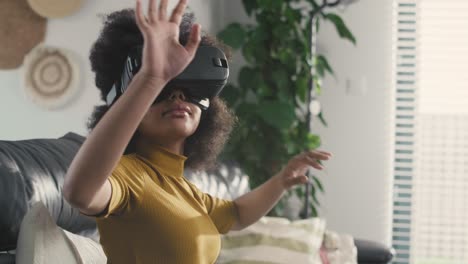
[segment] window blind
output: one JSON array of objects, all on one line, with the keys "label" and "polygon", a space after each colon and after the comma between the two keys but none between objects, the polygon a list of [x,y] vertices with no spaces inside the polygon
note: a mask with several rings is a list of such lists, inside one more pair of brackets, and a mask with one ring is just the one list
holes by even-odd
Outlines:
[{"label": "window blind", "polygon": [[398,253],[393,263],[442,264],[461,264],[468,263],[468,73],[468,0],[394,0],[394,38],[395,114],[396,137],[395,148],[393,225],[393,244]]},{"label": "window blind", "polygon": [[417,56],[417,0],[394,0],[394,57],[394,77],[395,99],[394,103],[395,107],[395,121],[394,186],[393,211],[393,229],[392,236],[393,246],[397,252],[393,263],[400,264],[409,263],[410,259],[411,243],[410,244],[412,220],[411,218],[412,204],[412,188],[414,172],[414,144],[416,100],[418,91],[416,86],[417,74],[416,64]]}]

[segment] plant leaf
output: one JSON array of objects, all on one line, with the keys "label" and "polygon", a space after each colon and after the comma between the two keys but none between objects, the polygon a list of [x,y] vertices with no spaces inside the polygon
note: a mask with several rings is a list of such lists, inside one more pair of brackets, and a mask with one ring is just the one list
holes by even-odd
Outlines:
[{"label": "plant leaf", "polygon": [[310,205],[311,212],[311,216],[313,217],[317,217],[318,216],[318,212],[317,211],[316,206],[312,205],[314,204],[312,202]]},{"label": "plant leaf", "polygon": [[324,189],[322,184],[319,179],[315,176],[312,176],[312,178],[315,183],[315,184],[319,190],[323,193],[324,193]]},{"label": "plant leaf", "polygon": [[240,98],[241,97],[241,93],[239,92],[239,88],[229,83],[223,89],[220,95],[220,97],[224,99],[232,109]]},{"label": "plant leaf", "polygon": [[271,38],[268,33],[269,29],[265,29],[261,24],[257,28],[253,29],[248,32],[248,36],[244,44],[242,49],[242,53],[247,61],[251,64],[261,64],[268,56],[270,54],[269,49],[265,49],[265,40]]},{"label": "plant leaf", "polygon": [[324,18],[331,21],[335,26],[338,33],[341,38],[344,38],[350,40],[355,46],[356,44],[356,40],[354,36],[348,28],[344,22],[341,17],[333,13],[329,13],[324,15]]},{"label": "plant leaf", "polygon": [[302,199],[302,198],[304,195],[304,193],[303,186],[299,186],[299,187],[295,189],[296,193],[297,196]]},{"label": "plant leaf", "polygon": [[238,77],[238,82],[240,86],[243,89],[254,89],[253,81],[255,78],[255,71],[250,67],[244,66],[240,71]]},{"label": "plant leaf", "polygon": [[289,129],[292,124],[296,119],[294,106],[290,104],[276,101],[265,101],[267,102],[262,102],[258,104],[256,111],[259,116],[268,124],[280,130],[284,130]]},{"label": "plant leaf", "polygon": [[313,76],[314,88],[313,86],[316,95],[321,95],[322,89],[321,83],[318,75],[314,75],[316,76]]},{"label": "plant leaf", "polygon": [[323,115],[323,111],[321,111],[318,115],[318,117],[322,124],[326,127],[328,127],[328,125]]},{"label": "plant leaf", "polygon": [[311,150],[315,149],[319,147],[321,143],[320,141],[320,137],[317,135],[310,133],[308,134],[307,135],[306,142],[306,146],[305,147],[310,150]]},{"label": "plant leaf", "polygon": [[230,46],[234,49],[238,49],[244,44],[246,37],[247,36],[246,31],[242,25],[238,23],[230,23],[225,29],[218,33],[217,37],[220,39],[226,44]]},{"label": "plant leaf", "polygon": [[326,71],[332,75],[334,75],[334,74],[333,70],[328,62],[328,60],[322,55],[318,55],[316,58],[316,68],[318,73],[322,78],[325,74]]},{"label": "plant leaf", "polygon": [[285,69],[281,68],[279,68],[272,73],[272,78],[276,85],[278,89],[278,91],[285,91],[289,90],[290,87],[286,87],[289,85],[289,76]]},{"label": "plant leaf", "polygon": [[255,0],[242,0],[243,5],[245,10],[249,17],[250,16],[251,16],[253,11],[257,8],[257,1]]},{"label": "plant leaf", "polygon": [[286,5],[286,8],[284,12],[286,18],[288,19],[289,23],[294,23],[295,25],[299,25],[298,20],[299,22],[302,17],[301,16],[300,10],[294,9],[293,9],[288,5]]},{"label": "plant leaf", "polygon": [[304,102],[305,102],[307,98],[309,89],[309,78],[308,80],[307,76],[301,76],[303,77],[298,78],[295,83],[296,85],[296,92],[303,103]]}]

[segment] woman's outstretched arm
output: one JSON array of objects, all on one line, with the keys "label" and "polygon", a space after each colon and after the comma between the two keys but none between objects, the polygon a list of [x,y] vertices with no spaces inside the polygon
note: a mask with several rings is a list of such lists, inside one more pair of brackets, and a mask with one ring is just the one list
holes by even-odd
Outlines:
[{"label": "woman's outstretched arm", "polygon": [[269,212],[280,199],[284,192],[293,186],[298,184],[302,184],[306,183],[308,179],[305,173],[310,166],[320,170],[324,167],[318,163],[319,160],[327,160],[331,157],[330,153],[322,151],[307,151],[292,158],[284,168],[278,173],[263,184],[250,192],[234,200],[237,207],[239,218],[232,228],[232,230],[240,230],[254,223]]},{"label": "woman's outstretched arm", "polygon": [[186,5],[186,0],[180,0],[170,18],[166,18],[167,0],[161,0],[158,8],[155,0],[149,1],[148,18],[144,15],[141,4],[141,0],[136,0],[136,22],[143,35],[144,43],[142,65],[139,73],[135,75],[128,88],[107,112],[88,136],[71,163],[66,175],[63,190],[64,197],[70,204],[86,214],[93,215],[103,211],[106,207],[110,199],[112,190],[108,178],[118,163],[133,134],[146,113],[165,85],[173,78],[182,72],[193,59],[200,40],[200,26],[195,24],[185,47],[179,43],[179,27]]},{"label": "woman's outstretched arm", "polygon": [[83,213],[91,215],[99,213],[106,207],[111,195],[111,189],[110,182],[106,180],[118,162],[137,127],[155,97],[164,86],[166,82],[137,74],[132,81],[128,89],[107,112],[88,136],[74,158],[66,174],[63,190],[64,198],[74,207],[80,209]]}]

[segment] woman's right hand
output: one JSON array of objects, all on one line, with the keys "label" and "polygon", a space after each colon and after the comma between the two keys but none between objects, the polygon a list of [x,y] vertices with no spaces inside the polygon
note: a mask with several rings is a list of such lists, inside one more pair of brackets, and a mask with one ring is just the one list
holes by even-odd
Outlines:
[{"label": "woman's right hand", "polygon": [[168,82],[182,72],[193,59],[201,39],[200,35],[201,27],[199,24],[194,24],[190,33],[189,39],[184,48],[179,42],[179,26],[187,4],[187,0],[180,0],[174,9],[170,18],[167,18],[167,4],[168,0],[160,0],[159,9],[156,0],[149,0],[148,14],[145,16],[142,6],[141,0],[136,0],[136,22],[143,35],[144,43],[142,58],[142,65],[140,73],[150,78]]}]

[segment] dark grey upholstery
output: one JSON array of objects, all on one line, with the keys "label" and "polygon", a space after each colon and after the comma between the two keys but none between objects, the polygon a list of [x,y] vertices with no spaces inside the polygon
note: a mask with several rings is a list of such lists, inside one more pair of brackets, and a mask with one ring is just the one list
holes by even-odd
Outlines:
[{"label": "dark grey upholstery", "polygon": [[74,156],[84,140],[82,136],[73,133],[69,133],[62,137],[57,139],[38,139],[15,141],[0,141],[0,251],[15,249],[21,220],[34,201],[42,201],[49,210],[59,226],[73,233],[78,233],[91,229],[96,229],[94,220],[81,215],[62,198],[62,186],[65,173]]},{"label": "dark grey upholstery", "polygon": [[0,264],[14,264],[15,262],[15,255],[13,254],[4,253],[0,253]]},{"label": "dark grey upholstery", "polygon": [[[66,171],[72,160],[85,138],[74,133],[69,133],[59,139],[36,139],[16,141],[0,141],[0,252],[7,250],[15,249],[20,224],[23,217],[33,201],[42,201],[50,211],[52,216],[62,228],[71,232],[89,236],[96,233],[94,220],[79,214],[75,209],[71,208],[62,196],[62,185]],[[187,171],[185,176],[204,191],[222,198],[235,198],[248,191],[248,178],[235,166],[225,164],[210,173],[203,172],[195,173]],[[388,263],[391,259],[394,251],[378,243],[362,240],[356,240],[358,251],[359,264],[379,264]],[[0,253],[0,264],[14,263],[13,255]]]},{"label": "dark grey upholstery", "polygon": [[384,264],[389,263],[393,258],[395,254],[395,250],[393,248],[389,248],[383,244],[372,241],[366,240],[355,240],[355,244],[358,250],[358,264]]}]

